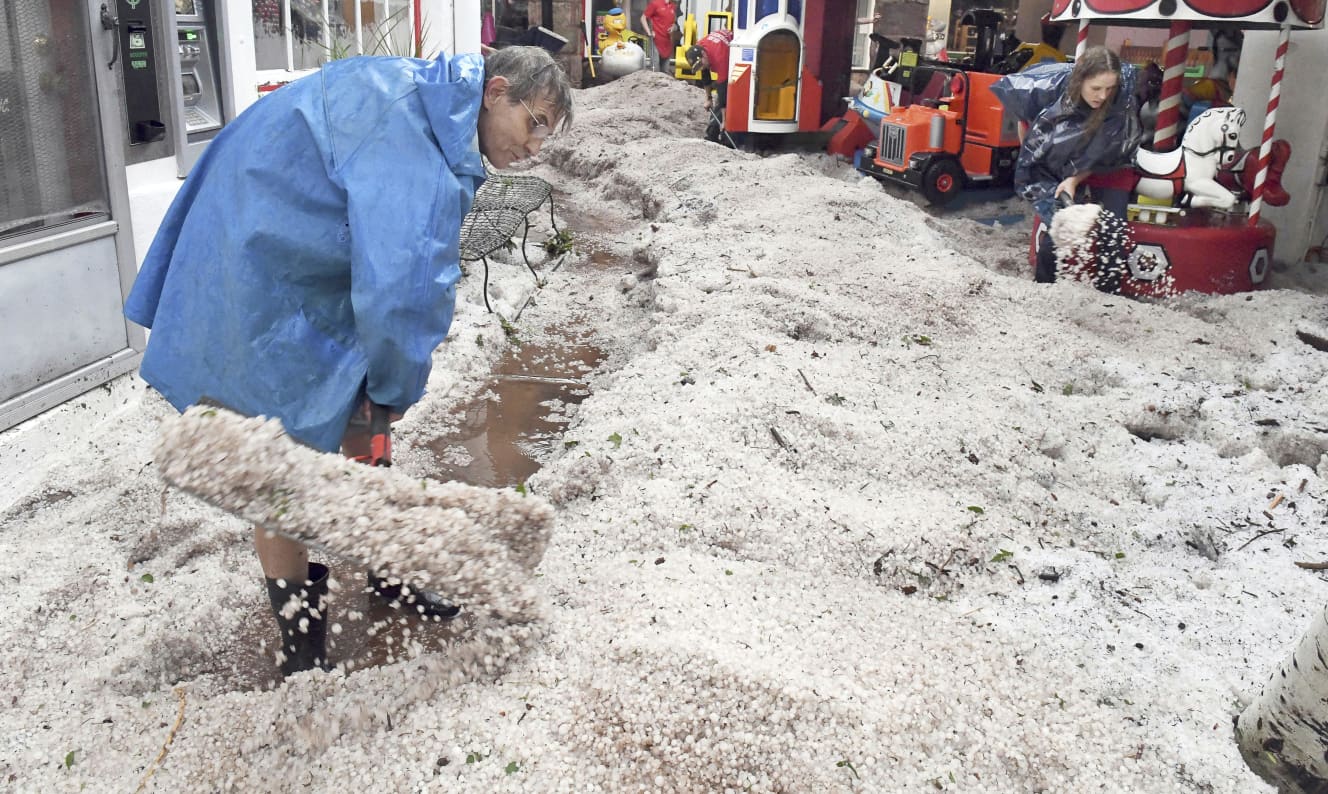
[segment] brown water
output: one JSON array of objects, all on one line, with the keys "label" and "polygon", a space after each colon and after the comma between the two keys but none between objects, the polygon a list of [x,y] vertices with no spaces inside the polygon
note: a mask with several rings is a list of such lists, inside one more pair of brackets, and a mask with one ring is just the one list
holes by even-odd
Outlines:
[{"label": "brown water", "polygon": [[[590,342],[585,328],[546,328],[547,343],[513,342],[496,365],[492,376],[472,401],[458,408],[459,421],[456,431],[426,442],[439,464],[428,476],[443,481],[458,481],[483,487],[513,487],[526,481],[559,442],[569,420],[558,408],[580,402],[590,393],[585,380],[603,360],[603,353]],[[328,622],[341,624],[341,634],[328,633],[328,652],[333,664],[347,662],[351,670],[380,665],[401,658],[403,643],[414,639],[427,648],[436,648],[472,628],[466,612],[451,622],[425,623],[392,608],[366,588],[365,572],[334,561],[329,564],[340,585]],[[279,677],[271,657],[277,631],[265,602],[251,621],[246,621],[233,647],[237,649],[235,688],[250,689],[274,685]],[[448,463],[464,458],[465,463]]]},{"label": "brown water", "polygon": [[[547,344],[515,344],[498,363],[493,376],[475,399],[460,408],[461,422],[455,433],[426,443],[440,463],[430,476],[443,481],[458,481],[484,487],[512,487],[522,483],[540,468],[539,460],[549,454],[565,429],[569,419],[556,414],[559,404],[577,404],[589,394],[584,379],[601,361],[604,355],[595,347],[568,334],[562,340]],[[470,462],[458,465],[445,462],[460,457],[468,457]],[[563,329],[551,329],[555,336]]]}]

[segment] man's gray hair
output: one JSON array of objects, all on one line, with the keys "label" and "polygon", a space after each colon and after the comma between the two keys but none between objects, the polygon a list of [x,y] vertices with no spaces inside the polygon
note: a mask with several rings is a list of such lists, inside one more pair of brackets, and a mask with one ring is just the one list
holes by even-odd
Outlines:
[{"label": "man's gray hair", "polygon": [[570,126],[573,114],[571,85],[566,74],[546,49],[534,46],[510,46],[490,54],[485,60],[485,81],[498,76],[506,77],[510,84],[507,95],[512,102],[546,99],[552,103],[555,117],[561,117],[561,126],[564,130]]}]

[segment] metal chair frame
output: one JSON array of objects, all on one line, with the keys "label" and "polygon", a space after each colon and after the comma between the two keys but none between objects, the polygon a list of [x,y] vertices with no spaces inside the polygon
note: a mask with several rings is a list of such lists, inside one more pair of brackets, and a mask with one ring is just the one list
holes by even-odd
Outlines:
[{"label": "metal chair frame", "polygon": [[552,186],[540,177],[525,175],[504,175],[490,172],[487,179],[476,192],[471,211],[463,220],[460,240],[461,260],[466,262],[481,261],[484,267],[483,291],[486,309],[492,312],[488,294],[489,268],[487,257],[507,245],[519,229],[522,235],[521,248],[523,259],[539,287],[544,284],[530,262],[525,249],[531,224],[529,215],[548,202],[550,219],[555,234],[562,234],[556,224]]}]

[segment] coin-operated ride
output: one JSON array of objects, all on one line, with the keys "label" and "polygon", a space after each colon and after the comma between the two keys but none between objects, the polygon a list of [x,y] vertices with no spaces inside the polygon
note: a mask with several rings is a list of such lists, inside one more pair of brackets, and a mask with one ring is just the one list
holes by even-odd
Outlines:
[{"label": "coin-operated ride", "polygon": [[954,200],[964,188],[982,185],[1003,186],[1011,184],[1020,144],[1017,121],[989,89],[999,78],[995,35],[1005,16],[990,8],[967,11],[960,23],[976,31],[974,56],[963,62],[941,62],[920,57],[922,41],[915,39],[894,40],[872,35],[877,48],[873,69],[859,96],[850,102],[848,112],[825,126],[831,137],[827,151],[853,159],[858,169],[880,179],[921,191],[932,204],[945,205]]},{"label": "coin-operated ride", "polygon": [[627,17],[621,8],[613,8],[602,17],[601,30],[597,37],[600,65],[600,70],[612,77],[619,77],[644,69],[647,62],[644,37],[628,29]]},{"label": "coin-operated ride", "polygon": [[[1152,154],[1140,152],[1133,177],[1142,199],[1128,208],[1131,249],[1119,291],[1125,295],[1163,297],[1186,291],[1227,294],[1266,287],[1278,229],[1261,215],[1263,206],[1280,206],[1303,197],[1291,196],[1280,183],[1292,152],[1288,143],[1276,139],[1276,117],[1292,31],[1319,30],[1324,27],[1326,0],[1298,0],[1270,3],[1260,0],[1176,0],[1163,5],[1137,0],[1115,3],[1081,3],[1076,0],[1052,0],[1051,18],[1058,22],[1100,26],[1115,25],[1169,28],[1170,33],[1163,54],[1164,77]],[[1183,67],[1188,57],[1188,32],[1193,28],[1278,31],[1260,146],[1254,155],[1237,147],[1245,113],[1235,108],[1211,110],[1191,121],[1186,132],[1178,138]],[[1036,217],[1030,248],[1030,263],[1034,261],[1044,223]],[[1241,73],[1242,82],[1253,76]],[[1231,174],[1239,168],[1239,180]]]},{"label": "coin-operated ride", "polygon": [[881,121],[878,139],[855,155],[856,168],[881,180],[920,190],[929,202],[942,206],[951,203],[965,187],[980,185],[1011,185],[1020,145],[1016,120],[990,90],[1000,75],[967,70],[936,62],[918,61],[915,53],[904,52],[901,57],[901,75],[912,103],[894,107]]},{"label": "coin-operated ride", "polygon": [[616,7],[603,14],[600,30],[597,35],[597,46],[601,53],[607,47],[617,43],[629,43],[641,47],[645,46],[646,40],[643,36],[629,29],[627,17],[624,11]]},{"label": "coin-operated ride", "polygon": [[723,128],[729,133],[764,133],[783,134],[819,131],[821,124],[822,84],[808,64],[805,22],[812,9],[804,9],[800,0],[766,0],[738,3],[729,61],[729,75],[719,77],[729,81]]}]

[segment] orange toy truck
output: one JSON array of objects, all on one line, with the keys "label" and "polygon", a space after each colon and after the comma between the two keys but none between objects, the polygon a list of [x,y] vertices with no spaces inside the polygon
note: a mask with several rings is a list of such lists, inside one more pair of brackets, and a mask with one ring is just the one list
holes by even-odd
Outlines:
[{"label": "orange toy truck", "polygon": [[945,205],[954,200],[965,187],[976,185],[1010,185],[1020,146],[1016,122],[989,88],[1002,76],[968,70],[932,61],[920,61],[909,69],[904,97],[909,97],[908,104],[897,106],[881,120],[879,139],[855,155],[856,168],[881,180],[902,184],[921,191],[932,204]]}]

